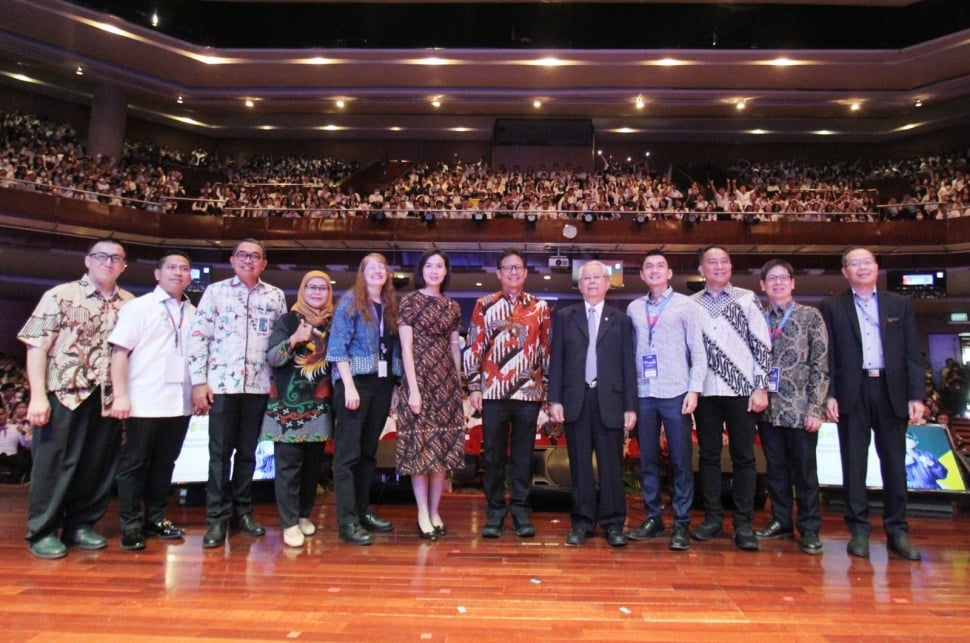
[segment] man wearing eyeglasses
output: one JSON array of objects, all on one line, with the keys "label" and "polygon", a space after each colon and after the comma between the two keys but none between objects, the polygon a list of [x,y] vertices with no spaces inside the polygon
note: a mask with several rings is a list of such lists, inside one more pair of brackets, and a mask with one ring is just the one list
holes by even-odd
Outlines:
[{"label": "man wearing eyeglasses", "polygon": [[107,541],[92,528],[105,513],[117,466],[120,438],[120,422],[108,415],[112,399],[108,373],[110,358],[107,340],[117,321],[119,309],[134,295],[117,287],[117,280],[127,266],[125,248],[115,240],[101,238],[90,247],[84,261],[87,272],[81,279],[48,289],[17,336],[27,347],[27,373],[31,391],[27,419],[34,428],[32,447],[33,462],[27,512],[29,551],[39,558],[53,559],[67,556],[67,544],[90,550],[105,548]]},{"label": "man wearing eyeglasses", "polygon": [[229,260],[236,276],[211,284],[205,291],[198,305],[188,341],[188,358],[194,414],[209,416],[209,466],[206,496],[206,515],[208,529],[203,538],[203,548],[220,547],[226,541],[228,527],[252,536],[262,536],[266,530],[252,517],[252,486],[258,435],[270,387],[270,370],[266,358],[269,337],[276,320],[287,311],[283,291],[259,279],[268,264],[263,244],[253,239],[244,239],[235,248]]},{"label": "man wearing eyeglasses", "polygon": [[914,311],[908,299],[894,293],[876,290],[879,269],[873,252],[863,247],[850,247],[842,255],[842,272],[851,288],[824,301],[820,307],[830,338],[829,360],[831,380],[826,405],[827,418],[837,423],[843,469],[843,490],[846,503],[846,522],[852,535],[846,551],[852,556],[868,558],[871,528],[866,482],[869,444],[874,436],[883,482],[883,524],[889,549],[906,560],[917,561],[921,559],[920,551],[909,541],[906,514],[907,493],[905,464],[907,423],[917,423],[923,415],[924,369]]},{"label": "man wearing eyeglasses", "polygon": [[816,453],[818,436],[825,414],[825,402],[829,384],[828,369],[828,336],[821,314],[816,308],[796,303],[793,298],[795,284],[793,266],[783,259],[771,259],[762,267],[760,285],[767,298],[765,316],[771,336],[771,367],[768,374],[769,407],[757,424],[767,464],[767,484],[773,517],[764,528],[755,532],[760,541],[793,537],[793,503],[797,501],[797,526],[801,538],[799,549],[809,555],[821,554],[823,549],[819,534],[822,523],[819,496]]},{"label": "man wearing eyeglasses", "polygon": [[[531,461],[540,407],[546,398],[546,384],[550,345],[550,314],[547,302],[523,291],[528,272],[524,258],[518,250],[511,248],[504,251],[497,261],[497,275],[502,290],[477,300],[472,314],[464,363],[472,407],[482,413],[484,488],[487,505],[486,523],[480,534],[485,538],[497,538],[501,535],[506,514],[511,512],[514,532],[520,537],[532,537],[536,534],[527,498],[531,485]],[[508,506],[505,495],[506,468],[511,459],[511,492]]]}]

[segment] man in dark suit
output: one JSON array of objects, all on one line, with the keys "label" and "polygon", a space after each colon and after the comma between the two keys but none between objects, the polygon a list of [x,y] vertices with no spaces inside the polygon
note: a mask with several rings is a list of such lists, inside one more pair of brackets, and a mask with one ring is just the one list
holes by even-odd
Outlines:
[{"label": "man in dark suit", "polygon": [[[593,260],[580,269],[579,288],[585,302],[558,311],[553,317],[548,399],[551,419],[564,423],[572,484],[573,507],[566,545],[583,545],[599,522],[609,546],[618,547],[628,544],[623,531],[626,515],[626,500],[622,472],[622,454],[624,434],[636,425],[637,383],[634,358],[635,347],[632,321],[621,311],[603,302],[609,287],[608,271],[602,263]],[[593,453],[596,457],[600,491],[597,499],[593,468]]]},{"label": "man in dark suit", "polygon": [[820,307],[830,338],[829,358],[831,382],[826,407],[827,417],[838,424],[843,476],[843,486],[847,509],[845,520],[852,534],[847,550],[850,555],[868,558],[870,526],[866,485],[867,459],[871,428],[880,462],[883,484],[883,522],[889,549],[908,560],[921,560],[920,552],[909,542],[906,515],[907,496],[905,458],[907,421],[916,422],[923,414],[924,373],[914,312],[908,299],[893,293],[876,291],[878,265],[873,254],[866,248],[852,247],[842,254],[842,271],[850,286],[850,290],[827,299]]}]

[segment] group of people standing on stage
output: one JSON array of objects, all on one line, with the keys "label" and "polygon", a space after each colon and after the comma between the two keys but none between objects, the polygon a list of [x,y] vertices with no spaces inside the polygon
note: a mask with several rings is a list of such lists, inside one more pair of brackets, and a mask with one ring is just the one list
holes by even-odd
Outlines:
[{"label": "group of people standing on stage", "polygon": [[[376,252],[362,258],[354,285],[334,304],[331,277],[317,269],[304,274],[294,306],[287,311],[284,293],[260,279],[268,261],[263,244],[251,238],[238,243],[229,260],[235,276],[208,286],[195,308],[184,294],[191,281],[189,255],[170,250],[157,261],[155,290],[137,299],[116,285],[127,261],[124,247],[113,239],[95,241],[85,257],[85,276],[47,291],[18,336],[28,346],[29,420],[34,426],[34,466],[28,506],[28,549],[41,559],[65,557],[68,545],[99,550],[107,541],[92,528],[106,511],[112,483],[117,478],[122,549],[143,549],[146,537],[180,539],[185,532],[164,517],[172,472],[192,414],[209,416],[209,463],[203,548],[220,547],[233,530],[259,537],[266,531],[253,517],[252,481],[258,440],[274,441],[275,490],[284,544],[299,548],[316,529],[312,516],[325,440],[334,441],[333,475],[338,535],[347,544],[370,545],[376,533],[394,530],[369,504],[378,444],[398,388],[396,460],[399,473],[411,477],[419,538],[433,542],[449,533],[439,510],[449,471],[464,466],[463,372],[472,409],[482,413],[485,514],[482,538],[501,538],[507,515],[518,538],[536,536],[529,503],[534,435],[543,405],[552,421],[564,423],[573,501],[567,545],[582,546],[599,526],[609,546],[655,538],[666,532],[661,495],[660,428],[666,436],[672,480],[670,549],[681,551],[724,532],[721,461],[726,426],[732,470],[733,540],[741,550],[758,550],[760,540],[800,536],[799,549],[809,555],[823,552],[815,454],[818,431],[825,419],[838,423],[851,554],[868,558],[870,526],[865,478],[871,427],[884,480],[884,523],[889,549],[906,559],[920,560],[906,526],[905,428],[922,415],[923,370],[913,310],[907,299],[875,289],[879,268],[871,251],[857,246],[844,252],[841,269],[851,288],[814,308],[793,301],[794,270],[787,261],[772,258],[760,271],[766,307],[753,292],[731,285],[732,265],[726,249],[711,245],[698,253],[704,288],[690,297],[672,291],[673,272],[662,250],[647,251],[639,273],[649,292],[621,311],[605,302],[610,285],[608,267],[595,260],[581,266],[578,285],[583,301],[552,312],[547,302],[524,291],[528,270],[523,253],[509,248],[496,263],[499,290],[476,301],[462,354],[460,308],[446,293],[452,272],[448,255],[435,248],[422,254],[414,270],[415,291],[398,299],[386,259]],[[622,455],[625,434],[635,429],[639,440],[645,521],[628,531]],[[754,442],[757,431],[764,449],[773,518],[759,531],[752,526],[756,480]],[[703,520],[690,530],[694,494],[692,418],[696,421]]]}]

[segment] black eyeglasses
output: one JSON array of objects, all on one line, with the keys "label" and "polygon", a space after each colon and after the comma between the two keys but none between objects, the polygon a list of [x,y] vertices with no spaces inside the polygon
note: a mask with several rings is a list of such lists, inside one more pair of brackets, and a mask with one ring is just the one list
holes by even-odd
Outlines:
[{"label": "black eyeglasses", "polygon": [[121,264],[125,263],[126,259],[125,255],[115,254],[110,254],[102,252],[95,252],[86,256],[101,264],[109,262],[113,264]]},{"label": "black eyeglasses", "polygon": [[243,251],[237,251],[234,255],[235,258],[241,261],[250,261],[257,262],[262,261],[263,257],[260,253],[250,253]]}]

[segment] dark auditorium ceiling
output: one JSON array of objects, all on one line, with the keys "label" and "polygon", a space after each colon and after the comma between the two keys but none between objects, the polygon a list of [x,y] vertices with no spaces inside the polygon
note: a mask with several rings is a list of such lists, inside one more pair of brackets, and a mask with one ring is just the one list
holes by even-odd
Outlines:
[{"label": "dark auditorium ceiling", "polygon": [[448,2],[194,1],[90,0],[70,3],[57,0],[6,0],[0,4],[0,85],[86,104],[101,84],[125,91],[129,115],[214,137],[490,141],[495,117],[591,118],[599,143],[654,141],[882,143],[965,128],[970,120],[970,4],[965,0],[894,0],[718,2]]}]

